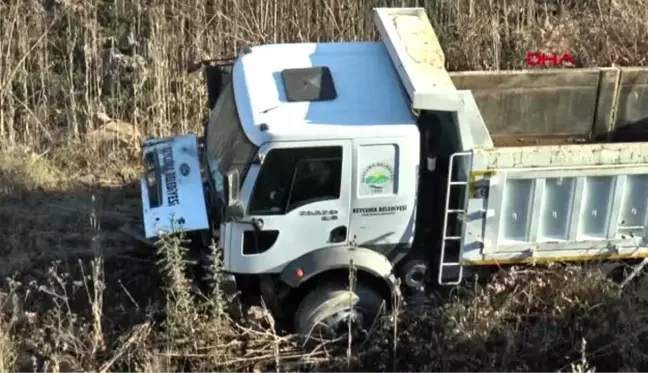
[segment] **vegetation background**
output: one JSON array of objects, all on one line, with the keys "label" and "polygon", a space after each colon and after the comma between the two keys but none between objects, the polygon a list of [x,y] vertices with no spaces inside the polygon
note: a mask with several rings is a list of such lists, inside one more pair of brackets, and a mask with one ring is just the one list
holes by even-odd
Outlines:
[{"label": "vegetation background", "polygon": [[[646,66],[648,57],[648,0],[262,0],[4,0],[0,2],[0,316],[0,371],[138,370],[412,370],[589,370],[589,363],[601,370],[648,370],[646,300],[640,283],[622,287],[606,279],[596,267],[523,268],[492,279],[488,286],[473,286],[447,306],[397,314],[376,329],[371,343],[352,353],[325,346],[306,352],[289,336],[280,336],[268,329],[273,320],[260,309],[243,324],[234,324],[223,315],[223,297],[194,288],[185,268],[180,241],[163,241],[157,258],[141,250],[119,230],[140,222],[139,193],[135,182],[139,168],[139,141],[144,137],[200,131],[205,113],[206,94],[200,75],[184,73],[189,62],[200,58],[234,56],[244,44],[376,39],[369,11],[378,6],[425,6],[444,47],[449,70],[523,69],[526,51],[570,52],[579,66]],[[210,282],[217,283],[219,268],[215,266]]]}]

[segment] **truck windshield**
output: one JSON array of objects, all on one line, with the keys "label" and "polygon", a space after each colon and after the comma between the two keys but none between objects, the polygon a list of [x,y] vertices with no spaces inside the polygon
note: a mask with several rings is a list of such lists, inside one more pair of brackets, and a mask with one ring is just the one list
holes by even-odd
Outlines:
[{"label": "truck windshield", "polygon": [[244,179],[249,166],[258,150],[258,149],[248,138],[244,132],[238,115],[231,78],[229,82],[223,90],[211,114],[207,125],[205,142],[208,156],[218,165],[218,170],[222,177],[231,171],[238,170],[240,181]]}]

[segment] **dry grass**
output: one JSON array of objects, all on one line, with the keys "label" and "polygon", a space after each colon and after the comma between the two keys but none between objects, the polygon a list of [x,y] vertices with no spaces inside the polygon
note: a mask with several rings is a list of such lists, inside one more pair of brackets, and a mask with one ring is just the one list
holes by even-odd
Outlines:
[{"label": "dry grass", "polygon": [[133,126],[133,132],[156,136],[197,130],[204,114],[205,93],[199,76],[182,73],[189,62],[200,57],[234,56],[244,43],[321,40],[367,40],[375,37],[369,11],[374,6],[422,5],[427,6],[447,55],[450,70],[522,68],[525,63],[525,53],[529,51],[570,52],[581,66],[642,65],[646,63],[648,27],[645,20],[648,16],[647,0],[479,0],[400,1],[388,0],[354,1],[347,0],[321,1],[276,0],[259,2],[250,0],[190,1],[155,0],[144,2],[130,0],[100,1],[63,0],[54,2],[26,0],[0,3],[0,36],[0,137],[3,147],[26,145],[43,151],[74,141],[83,141],[88,133],[114,121],[122,121]]},{"label": "dry grass", "polygon": [[646,369],[648,358],[642,351],[648,340],[648,329],[645,324],[648,314],[644,310],[647,301],[645,283],[638,282],[622,290],[619,285],[607,279],[595,266],[553,266],[536,268],[515,268],[497,275],[486,285],[467,289],[453,301],[440,308],[405,313],[399,321],[400,332],[396,342],[390,336],[391,325],[386,325],[382,344],[370,350],[356,361],[365,370],[384,370],[390,368],[380,356],[395,343],[397,348],[395,365],[402,371],[573,371],[595,369],[602,371],[642,371]]},{"label": "dry grass", "polygon": [[[374,38],[369,11],[373,6],[426,6],[437,30],[452,70],[522,68],[526,51],[571,52],[580,66],[645,65],[648,54],[648,0],[572,0],[306,1],[288,0],[276,1],[72,0],[50,1],[0,1],[0,149],[0,371],[235,370],[481,370],[589,370],[588,363],[600,370],[647,370],[645,317],[646,301],[640,286],[621,290],[591,268],[529,268],[498,277],[485,287],[476,286],[444,307],[402,313],[379,327],[371,343],[351,353],[323,345],[315,351],[303,351],[290,336],[276,335],[269,327],[274,321],[262,310],[241,326],[224,316],[222,295],[195,288],[191,270],[181,258],[181,241],[163,241],[157,258],[118,232],[122,225],[139,223],[139,193],[133,182],[139,170],[138,143],[142,137],[199,131],[204,113],[205,94],[200,76],[182,73],[189,61],[202,57],[232,56],[245,43],[321,40],[365,40]],[[219,270],[216,264],[210,283],[217,283]],[[121,51],[130,44],[134,52]]]}]

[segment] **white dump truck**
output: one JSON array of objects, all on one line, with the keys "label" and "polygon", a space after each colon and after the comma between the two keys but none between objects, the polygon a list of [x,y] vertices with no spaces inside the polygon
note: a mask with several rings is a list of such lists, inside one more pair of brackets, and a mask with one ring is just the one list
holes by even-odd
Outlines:
[{"label": "white dump truck", "polygon": [[[445,57],[423,8],[378,8],[373,15],[380,42],[303,43],[246,47],[232,63],[231,71],[210,62],[203,63],[209,94],[209,116],[202,139],[193,134],[144,142],[145,172],[141,180],[145,236],[152,239],[164,233],[183,231],[218,242],[224,253],[224,269],[228,274],[228,283],[244,294],[260,295],[276,316],[289,321],[298,333],[307,334],[318,324],[332,330],[350,320],[365,326],[392,296],[414,291],[429,291],[437,286],[459,284],[471,268],[540,261],[640,258],[648,256],[647,228],[648,208],[648,142],[615,142],[612,135],[558,136],[551,123],[535,131],[543,136],[504,136],[505,128],[523,128],[524,122],[539,123],[563,106],[585,105],[584,100],[546,105],[546,113],[529,112],[515,124],[502,122],[521,106],[502,107],[497,93],[478,102],[473,93],[480,89],[469,75],[454,76],[445,71]],[[349,263],[355,268],[354,306],[349,306]],[[553,72],[534,80],[539,85],[560,82]],[[619,92],[596,89],[595,96],[619,97]],[[462,89],[454,83],[463,79],[473,89]],[[598,104],[595,120],[606,117]],[[603,80],[605,74],[596,72],[596,83]],[[499,114],[489,111],[499,104]]]}]

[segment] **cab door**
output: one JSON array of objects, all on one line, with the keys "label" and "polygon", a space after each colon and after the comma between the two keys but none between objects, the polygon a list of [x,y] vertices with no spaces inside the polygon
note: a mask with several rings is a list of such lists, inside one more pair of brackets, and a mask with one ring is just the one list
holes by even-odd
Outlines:
[{"label": "cab door", "polygon": [[[241,196],[245,204],[246,217],[241,221],[232,222],[225,259],[230,271],[238,273],[277,273],[286,265],[304,254],[321,248],[348,245],[350,210],[352,162],[352,142],[335,140],[300,143],[272,143],[261,148],[262,165],[253,165],[244,181]],[[259,223],[255,229],[253,220]]]}]

